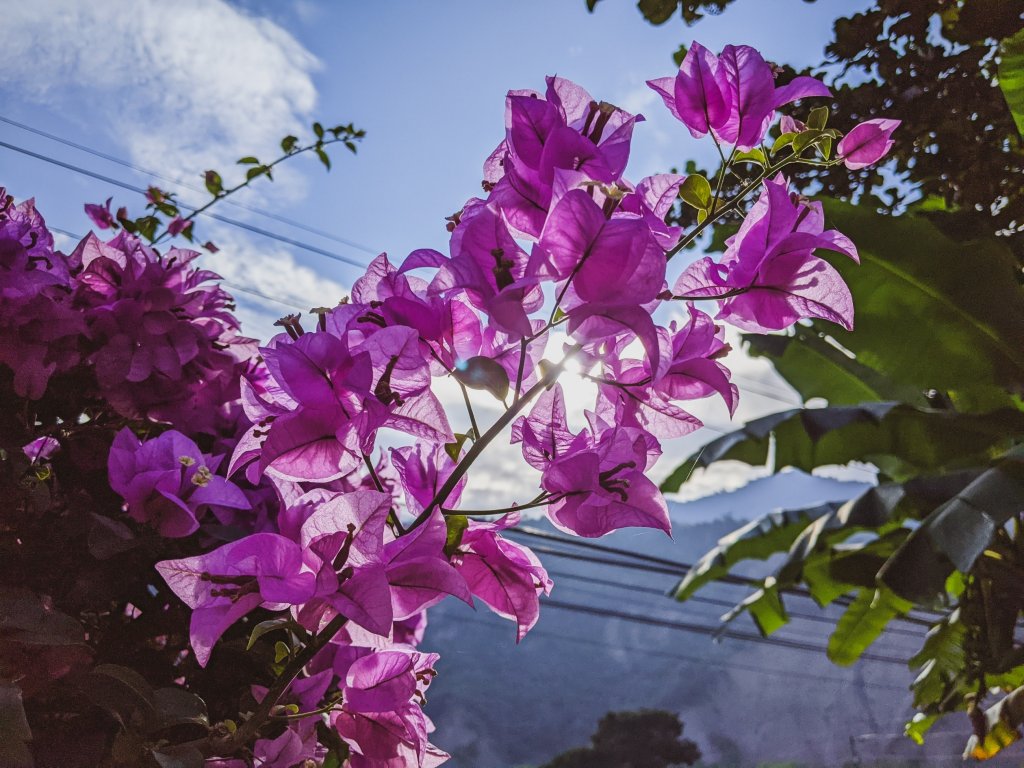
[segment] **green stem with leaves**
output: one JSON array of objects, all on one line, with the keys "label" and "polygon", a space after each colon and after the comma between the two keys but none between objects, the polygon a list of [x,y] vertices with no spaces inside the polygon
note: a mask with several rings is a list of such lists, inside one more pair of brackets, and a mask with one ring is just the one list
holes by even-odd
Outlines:
[{"label": "green stem with leaves", "polygon": [[[292,149],[268,164],[254,163],[247,173],[246,179],[233,187],[215,192],[213,198],[205,204],[192,210],[190,214],[182,219],[182,224],[186,225],[215,205],[250,185],[254,181],[262,176],[266,176],[272,180],[271,170],[288,159],[314,150],[329,169],[329,160],[325,160],[326,156],[322,148],[338,143],[343,143],[353,151],[354,141],[361,139],[361,131],[354,131],[325,140],[321,137],[314,143]],[[169,225],[151,241],[153,245],[158,244],[170,235]]]}]

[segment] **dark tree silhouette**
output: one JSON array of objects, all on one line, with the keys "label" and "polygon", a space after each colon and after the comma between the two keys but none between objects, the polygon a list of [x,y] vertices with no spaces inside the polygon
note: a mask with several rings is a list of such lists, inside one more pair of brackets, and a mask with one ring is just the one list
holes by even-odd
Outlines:
[{"label": "dark tree silhouette", "polygon": [[637,711],[609,712],[599,721],[597,730],[591,738],[592,746],[573,749],[556,757],[542,768],[666,768],[670,766],[691,765],[701,758],[700,750],[693,741],[682,738],[683,724],[678,715],[667,711],[642,709]]},{"label": "dark tree silhouette", "polygon": [[[846,200],[870,199],[880,210],[897,211],[917,199],[930,198],[955,212],[942,220],[961,239],[996,234],[1006,239],[1020,261],[1024,261],[1024,157],[1021,137],[996,79],[1001,42],[1021,29],[1024,6],[1019,0],[878,0],[870,10],[837,19],[824,63],[813,71],[827,81],[836,96],[830,123],[844,132],[860,121],[881,116],[902,120],[888,167],[895,175],[872,168],[853,173],[841,166],[827,169],[806,168],[793,172],[795,183],[807,190]],[[681,18],[692,25],[703,13],[721,13],[732,0],[662,0],[638,3],[645,18],[656,25]],[[784,66],[779,83],[813,70],[799,72]],[[680,210],[684,223],[688,223],[693,210]],[[699,24],[686,37],[700,37]]]}]

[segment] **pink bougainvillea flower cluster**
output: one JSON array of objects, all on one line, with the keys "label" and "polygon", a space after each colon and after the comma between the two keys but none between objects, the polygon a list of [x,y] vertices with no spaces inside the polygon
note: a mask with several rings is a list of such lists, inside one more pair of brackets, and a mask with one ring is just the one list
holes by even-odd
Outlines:
[{"label": "pink bougainvillea flower cluster", "polygon": [[[422,708],[438,655],[420,650],[428,609],[448,597],[483,606],[513,623],[518,641],[535,625],[552,582],[536,554],[508,536],[527,508],[540,508],[566,534],[594,538],[629,526],[671,530],[666,501],[646,474],[662,452],[661,442],[701,428],[687,402],[717,396],[734,413],[739,395],[726,366],[725,326],[763,333],[814,317],[853,327],[850,290],[821,252],[858,259],[853,242],[825,225],[821,206],[792,194],[782,173],[767,179],[720,260],[704,257],[670,275],[670,258],[696,234],[665,222],[687,178],[669,173],[632,182],[624,177],[634,129],[643,118],[596,99],[568,79],[549,77],[544,91],[510,90],[505,103],[505,135],[483,165],[483,192],[449,218],[446,250],[419,249],[397,264],[381,253],[336,306],[281,318],[283,331],[260,347],[240,336],[229,297],[186,249],[155,250],[123,231],[107,243],[90,234],[69,256],[59,253],[35,207],[0,194],[0,360],[20,397],[39,400],[56,377],[74,377],[83,405],[109,434],[108,477],[130,525],[182,543],[182,554],[155,566],[172,592],[190,609],[190,642],[197,664],[209,664],[223,635],[254,611],[275,613],[318,646],[275,705],[290,705],[319,719],[287,718],[251,746],[255,765],[283,768],[325,760],[324,726],[347,745],[351,768],[439,765],[448,756],[429,741],[433,726]],[[752,47],[728,46],[719,56],[694,43],[675,76],[649,82],[690,133],[744,149],[760,146],[782,105],[830,93],[813,77],[776,87],[773,69]],[[480,513],[459,513],[477,455],[499,436],[521,446],[524,461],[539,473],[537,497]],[[888,151],[896,121],[873,120],[854,128],[837,146],[839,160],[854,170],[877,161]],[[578,403],[574,422],[557,376],[570,362],[597,387],[593,403]],[[61,440],[44,433],[18,443],[33,464],[63,460]],[[437,395],[441,381],[452,381],[465,393],[471,427],[462,428]],[[491,424],[477,422],[468,390],[494,398],[503,414]],[[109,200],[86,211],[100,230],[114,226]],[[788,116],[782,128],[797,135],[808,127]],[[269,690],[255,685],[252,697],[262,702]],[[240,764],[231,753],[219,765]]]}]

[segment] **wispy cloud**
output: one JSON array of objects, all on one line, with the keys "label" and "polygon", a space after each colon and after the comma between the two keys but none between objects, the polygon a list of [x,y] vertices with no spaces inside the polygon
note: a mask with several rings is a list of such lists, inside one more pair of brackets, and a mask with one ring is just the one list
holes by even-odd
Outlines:
[{"label": "wispy cloud", "polygon": [[8,3],[0,30],[0,62],[8,90],[17,88],[19,98],[36,100],[100,129],[124,145],[133,161],[178,177],[184,168],[198,170],[232,163],[241,153],[270,152],[282,136],[308,121],[318,98],[311,74],[319,67],[318,60],[284,29],[270,20],[250,15],[220,0],[178,0],[172,4],[155,0],[107,0],[85,3],[74,0],[46,0],[35,3]]}]

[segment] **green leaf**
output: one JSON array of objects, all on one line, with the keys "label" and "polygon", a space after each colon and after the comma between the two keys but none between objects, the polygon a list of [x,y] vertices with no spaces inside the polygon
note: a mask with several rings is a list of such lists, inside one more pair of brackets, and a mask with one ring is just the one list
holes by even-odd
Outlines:
[{"label": "green leaf", "polygon": [[214,170],[207,170],[204,175],[204,179],[205,185],[209,193],[216,197],[223,193],[223,182],[219,173]]},{"label": "green leaf", "polygon": [[469,524],[469,518],[464,515],[446,515],[445,520],[447,527],[446,541],[444,549],[446,556],[450,558],[455,555],[461,543],[463,535]]},{"label": "green leaf", "polygon": [[679,190],[680,197],[688,204],[700,210],[706,210],[710,208],[712,201],[712,190],[710,184],[706,178],[699,174],[692,174],[687,176]]},{"label": "green leaf", "polygon": [[275,656],[275,663],[279,664],[291,655],[291,649],[287,644],[282,641],[277,641],[274,646]]},{"label": "green leaf", "polygon": [[960,610],[956,609],[928,631],[920,651],[909,659],[909,667],[920,670],[911,687],[914,707],[921,709],[938,707],[946,697],[949,690],[965,672],[966,656],[963,646],[967,633],[967,625],[960,620]]},{"label": "green leaf", "polygon": [[497,400],[504,401],[509,391],[510,385],[508,373],[501,365],[491,358],[484,356],[475,356],[460,362],[452,372],[452,376],[458,381],[470,388],[489,391]]},{"label": "green leaf", "polygon": [[258,166],[251,168],[247,171],[246,176],[247,181],[250,181],[266,173],[266,170],[265,166]]},{"label": "green leaf", "polygon": [[324,136],[324,129],[321,123],[315,121],[312,125],[312,129],[318,140],[322,140]]},{"label": "green leaf", "polygon": [[[799,581],[805,563],[816,553],[829,549],[837,543],[858,532],[878,529],[892,522],[894,510],[907,494],[903,486],[896,484],[884,484],[868,489],[859,496],[839,505],[830,513],[816,516],[813,523],[807,526],[792,543],[787,559],[776,571],[775,578],[786,585]],[[826,571],[829,578],[833,578],[831,571]]]},{"label": "green leaf", "polygon": [[906,736],[915,742],[919,746],[924,744],[924,737],[927,732],[935,723],[939,719],[939,715],[926,715],[922,713],[916,713],[912,719],[905,724],[904,732]]},{"label": "green leaf", "polygon": [[896,382],[863,364],[828,341],[827,337],[809,328],[796,327],[792,336],[746,334],[742,336],[751,355],[769,358],[778,372],[806,400],[816,397],[824,398],[832,405],[854,404],[875,400],[899,400],[918,405],[925,405],[923,394],[918,388]]},{"label": "green leaf", "polygon": [[742,613],[749,613],[760,633],[766,637],[787,624],[789,619],[777,587],[773,585],[755,591],[727,613],[721,617],[721,621],[726,624],[733,620]]},{"label": "green leaf", "polygon": [[260,161],[254,156],[247,156],[238,160],[236,164],[249,165],[259,165]]},{"label": "green leaf", "polygon": [[823,131],[826,127],[829,116],[829,108],[825,106],[820,106],[811,110],[806,123],[809,128],[818,131]]},{"label": "green leaf", "polygon": [[200,697],[181,688],[171,687],[156,689],[153,695],[153,700],[158,720],[157,728],[162,729],[185,724],[199,725],[208,728],[209,722],[206,704]]},{"label": "green leaf", "polygon": [[325,167],[329,171],[331,167],[331,162],[329,157],[322,147],[317,146],[315,149],[316,154],[320,161]]},{"label": "green leaf", "polygon": [[284,629],[290,629],[301,637],[305,638],[308,634],[307,630],[302,625],[290,618],[284,617],[271,619],[259,623],[253,628],[246,646],[246,650],[250,650],[255,644],[257,640],[268,633]]},{"label": "green leaf", "polygon": [[1017,127],[1019,134],[1024,138],[1024,28],[1014,35],[1001,41],[999,49],[1000,61],[998,68],[998,82]]},{"label": "green leaf", "polygon": [[808,128],[810,129],[801,132],[795,136],[792,142],[793,152],[798,155],[802,153],[805,149],[813,143],[821,138],[823,134],[821,130],[817,130]]},{"label": "green leaf", "polygon": [[637,6],[646,20],[655,25],[660,25],[668,21],[675,13],[679,5],[680,0],[639,0]]},{"label": "green leaf", "polygon": [[828,644],[827,653],[830,660],[841,666],[847,666],[855,662],[861,655],[880,635],[891,620],[910,609],[911,605],[897,597],[883,587],[878,589],[866,589],[861,591],[839,620]]},{"label": "green leaf", "polygon": [[816,467],[857,461],[874,462],[892,479],[902,480],[920,472],[962,468],[986,463],[1007,449],[1015,436],[1024,432],[1024,411],[1002,410],[984,414],[970,414],[938,409],[927,409],[894,402],[875,402],[858,405],[789,410],[754,420],[738,430],[711,441],[674,471],[661,485],[663,492],[677,491],[692,466],[706,467],[715,461],[729,459],[760,466],[765,463],[774,437],[776,469],[791,466],[808,472]]},{"label": "green leaf", "polygon": [[768,161],[763,150],[759,148],[754,148],[750,150],[736,153],[733,157],[733,162],[737,162],[755,163],[763,167],[768,166]]},{"label": "green leaf", "polygon": [[289,154],[294,151],[298,143],[298,138],[292,135],[288,135],[282,139],[280,145],[283,152]]},{"label": "green leaf", "polygon": [[880,580],[902,598],[927,605],[943,598],[947,579],[955,571],[968,572],[978,558],[988,547],[998,529],[1024,508],[1024,447],[1015,449],[1000,463],[982,474],[959,493],[933,511],[878,573]]},{"label": "green leaf", "polygon": [[135,226],[139,234],[146,239],[150,241],[154,240],[157,230],[160,225],[160,220],[154,216],[139,217],[135,222]]},{"label": "green leaf", "polygon": [[675,588],[674,593],[677,600],[684,601],[706,584],[727,575],[734,565],[743,560],[754,559],[764,560],[776,553],[787,550],[800,533],[817,517],[831,513],[837,508],[835,504],[826,504],[810,509],[774,511],[749,523],[720,539],[716,547],[704,555],[690,570]]},{"label": "green leaf", "polygon": [[792,144],[798,133],[794,132],[787,132],[781,134],[775,141],[770,151],[773,156],[779,152],[782,149]]},{"label": "green leaf", "polygon": [[453,462],[458,462],[461,455],[464,444],[472,432],[472,428],[468,433],[455,433],[455,441],[451,443],[447,443],[444,447],[446,452]]},{"label": "green leaf", "polygon": [[[1003,243],[991,238],[960,243],[948,238],[929,220],[914,215],[883,216],[868,208],[823,199],[827,226],[840,230],[857,244],[862,262],[860,267],[846,259],[834,259],[834,264],[848,284],[856,301],[856,330],[850,333],[833,325],[816,321],[813,327],[832,336],[861,363],[902,385],[950,392],[958,409],[991,409],[998,401],[994,389],[1006,404],[1005,387],[1019,388],[1024,379],[1024,292],[1018,282],[1016,260]],[[936,212],[930,217],[938,222],[944,215]]]}]

